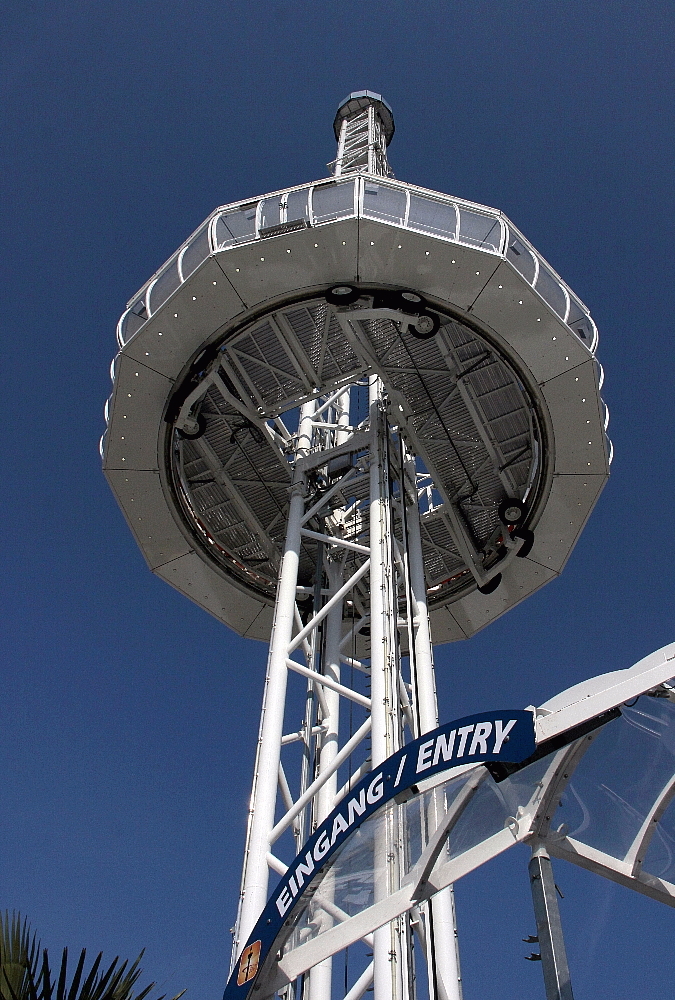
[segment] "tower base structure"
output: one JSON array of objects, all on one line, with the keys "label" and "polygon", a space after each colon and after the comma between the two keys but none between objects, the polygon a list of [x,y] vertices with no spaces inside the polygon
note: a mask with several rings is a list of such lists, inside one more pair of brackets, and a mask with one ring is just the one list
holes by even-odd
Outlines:
[{"label": "tower base structure", "polygon": [[[398,425],[392,422],[392,407],[380,378],[375,374],[366,381],[304,404],[300,411],[291,498],[270,646],[248,827],[240,907],[232,956],[233,968],[267,901],[270,871],[284,874],[287,865],[274,851],[285,841],[294,855],[363,776],[383,763],[406,743],[439,726],[419,515],[420,474]],[[462,996],[450,887],[433,899],[365,937],[373,959],[355,973],[349,992],[354,1000],[372,984],[376,998],[403,1000],[409,996],[419,969],[420,948],[428,973],[430,995],[452,1000]],[[374,898],[385,898],[400,884],[400,834],[394,822],[379,833],[374,852],[379,860],[372,887]],[[327,1000],[334,995],[333,980],[345,977],[329,957],[312,970],[303,988],[313,1000]],[[283,732],[289,672],[304,681],[304,717],[298,734]],[[304,537],[317,541],[317,564],[312,593],[299,583],[299,554]],[[281,758],[284,747],[301,750],[295,757],[295,799],[290,791],[289,765]],[[356,430],[348,423],[359,393],[367,404],[367,415]],[[318,919],[332,924],[346,914],[330,900]],[[276,819],[277,796],[284,801],[285,813]]]}]

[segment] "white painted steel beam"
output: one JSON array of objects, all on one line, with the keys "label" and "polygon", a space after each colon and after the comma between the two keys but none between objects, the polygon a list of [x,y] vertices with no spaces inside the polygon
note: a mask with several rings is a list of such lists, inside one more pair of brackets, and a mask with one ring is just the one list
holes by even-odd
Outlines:
[{"label": "white painted steel beam", "polygon": [[[422,551],[419,508],[416,488],[416,472],[414,460],[410,459],[404,467],[408,482],[404,491],[406,517],[408,566],[412,604],[411,611],[414,615],[414,641],[412,649],[411,668],[415,691],[415,706],[418,717],[419,735],[432,730],[439,724],[433,658],[433,649],[427,604],[427,592]],[[421,908],[429,931],[425,935],[429,993],[432,1000],[462,1000],[462,992],[456,920],[452,885]],[[411,486],[413,497],[408,496]]]},{"label": "white painted steel beam", "polygon": [[657,687],[675,675],[675,643],[671,643],[648,655],[628,669],[614,671],[594,677],[560,693],[537,709],[536,719],[537,741],[541,742],[622,704],[645,692]]},{"label": "white painted steel beam", "polygon": [[[292,489],[284,552],[280,571],[274,622],[270,644],[252,792],[251,796],[239,912],[237,920],[232,962],[236,961],[241,945],[246,941],[267,900],[268,874],[267,855],[271,845],[270,834],[274,824],[286,697],[288,649],[292,638],[295,621],[295,603],[301,536],[301,524],[305,501],[305,484],[303,474],[298,472]],[[305,449],[303,435],[314,410],[313,404],[306,404],[301,414],[299,429],[299,447]]]},{"label": "white painted steel beam", "polygon": [[632,874],[633,865],[623,861],[570,837],[557,838],[550,836],[546,841],[546,848],[552,856],[566,860],[576,865],[672,907],[675,907],[675,884],[640,870]]},{"label": "white painted steel beam", "polygon": [[[279,590],[269,657],[250,809],[251,820],[247,839],[245,865],[242,886],[242,900],[237,930],[238,944],[247,939],[266,901],[268,884],[266,856],[270,846],[269,834],[274,824],[277,778],[279,766],[287,681],[287,650],[293,632],[298,559],[300,543],[300,521],[304,504],[302,483],[296,483],[291,500],[286,543],[279,580]],[[236,947],[234,958],[239,954]]]},{"label": "white painted steel beam", "polygon": [[631,873],[634,877],[640,872],[653,836],[657,829],[657,825],[675,796],[675,773],[665,785],[664,785],[644,819],[640,828],[624,858],[624,862],[631,867]]},{"label": "white painted steel beam", "polygon": [[329,689],[345,697],[366,708],[371,708],[371,699],[335,681],[328,675],[321,674],[304,666],[289,658],[286,662],[289,669],[310,679],[313,683]]},{"label": "white painted steel beam", "polygon": [[309,802],[333,773],[351,754],[367,735],[371,728],[371,720],[369,717],[347,742],[315,780],[269,833],[270,843],[274,843],[290,824],[295,817]]}]

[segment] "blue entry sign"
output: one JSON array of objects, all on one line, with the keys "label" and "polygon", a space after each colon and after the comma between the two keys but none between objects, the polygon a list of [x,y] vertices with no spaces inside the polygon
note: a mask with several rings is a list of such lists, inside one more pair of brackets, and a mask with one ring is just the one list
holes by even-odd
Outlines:
[{"label": "blue entry sign", "polygon": [[533,713],[524,709],[469,716],[444,725],[407,744],[368,774],[339,804],[308,840],[274,890],[243,950],[226,986],[223,1000],[246,1000],[282,929],[293,924],[294,915],[311,883],[315,883],[332,856],[358,827],[384,805],[409,791],[418,782],[460,765],[495,761],[517,764],[529,758],[536,750]]}]

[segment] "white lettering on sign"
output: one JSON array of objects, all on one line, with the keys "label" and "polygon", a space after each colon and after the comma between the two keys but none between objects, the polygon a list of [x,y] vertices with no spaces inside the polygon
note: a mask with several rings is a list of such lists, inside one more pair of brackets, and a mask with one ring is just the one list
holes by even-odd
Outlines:
[{"label": "white lettering on sign", "polygon": [[382,797],[384,793],[384,789],[382,777],[382,773],[378,773],[369,785],[367,792],[367,800],[368,804],[372,805]]},{"label": "white lettering on sign", "polygon": [[295,876],[299,888],[301,888],[305,880],[304,876],[309,876],[313,871],[315,867],[311,852],[307,852],[304,864],[301,862],[298,864]]},{"label": "white lettering on sign", "polygon": [[318,862],[327,852],[330,848],[330,841],[326,832],[327,831],[323,831],[314,847],[314,859]]},{"label": "white lettering on sign", "polygon": [[487,742],[487,737],[492,733],[492,722],[483,722],[476,725],[470,747],[469,752],[469,756],[478,752],[483,755],[488,755]]},{"label": "white lettering on sign", "polygon": [[366,806],[366,790],[362,789],[358,798],[351,799],[348,804],[348,825],[351,826],[355,819],[356,815],[361,815],[365,812]]},{"label": "white lettering on sign", "polygon": [[458,734],[460,738],[457,750],[456,757],[462,757],[464,754],[468,736],[474,728],[473,724],[466,726],[458,729]]},{"label": "white lettering on sign", "polygon": [[508,722],[504,728],[501,720],[495,720],[495,744],[493,752],[494,754],[498,754],[501,750],[503,744],[507,739],[509,734],[518,720],[513,719]]},{"label": "white lettering on sign", "polygon": [[456,734],[456,730],[452,730],[447,737],[443,734],[439,735],[436,741],[436,745],[433,758],[433,765],[436,766],[439,762],[441,755],[444,761],[449,761],[452,757],[453,750]]},{"label": "white lettering on sign", "polygon": [[[299,859],[294,871],[276,897],[276,906],[282,918],[306,883],[341,835],[354,825],[370,806],[374,805],[384,797],[383,773],[379,772],[371,780],[367,788],[362,788],[358,795],[351,798],[346,805],[347,818],[340,811],[335,815],[330,836],[325,829],[321,832],[312,850],[308,851],[303,859]],[[488,740],[494,736],[493,754],[498,756],[518,720],[512,719],[505,723],[499,718],[493,722],[484,721],[454,729],[447,734],[441,733],[436,737],[424,742],[419,746],[416,767],[417,774],[437,765],[442,761],[447,762],[467,756],[478,755],[482,757],[489,757]],[[393,787],[397,787],[401,779],[407,755],[403,754],[400,761]]]},{"label": "white lettering on sign", "polygon": [[435,740],[431,740],[422,744],[419,749],[416,769],[417,773],[432,766],[432,750]]},{"label": "white lettering on sign", "polygon": [[405,763],[407,758],[407,754],[403,754],[399,766],[395,781],[393,787],[396,788],[399,784]]},{"label": "white lettering on sign", "polygon": [[384,791],[383,774],[379,773],[373,778],[368,787],[361,790],[358,796],[351,798],[347,805],[347,820],[340,812],[335,816],[330,840],[326,831],[322,831],[312,851],[308,851],[303,861],[299,861],[293,875],[289,877],[287,885],[280,892],[275,903],[282,918],[314,869],[316,865],[331,848],[341,833],[349,829],[366,810],[368,804],[373,805],[383,797]]},{"label": "white lettering on sign", "polygon": [[284,888],[276,900],[276,905],[281,917],[283,917],[292,903],[292,898],[288,887],[284,887]]},{"label": "white lettering on sign", "polygon": [[[494,735],[495,743],[492,753],[499,754],[517,720],[511,720],[505,724],[497,718],[494,723],[487,721],[462,727],[458,730],[452,730],[447,734],[441,733],[434,739],[424,742],[419,746],[416,767],[416,774],[435,766],[442,761],[447,762],[454,758],[476,755],[489,756],[488,739]],[[401,771],[400,766],[397,782]]]},{"label": "white lettering on sign", "polygon": [[334,844],[340,833],[348,829],[348,825],[343,816],[339,812],[334,820],[331,838],[331,846]]}]

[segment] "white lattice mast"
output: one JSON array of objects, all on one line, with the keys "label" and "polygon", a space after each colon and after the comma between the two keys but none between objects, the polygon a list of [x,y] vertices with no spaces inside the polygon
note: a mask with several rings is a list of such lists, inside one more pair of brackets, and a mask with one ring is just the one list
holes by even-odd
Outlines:
[{"label": "white lattice mast", "polygon": [[[438,725],[433,664],[420,535],[415,462],[390,419],[388,402],[378,375],[369,377],[368,386],[356,386],[304,405],[295,437],[295,473],[271,639],[242,884],[242,896],[232,964],[266,903],[269,870],[283,873],[285,866],[274,852],[276,843],[288,828],[296,830],[297,849],[361,776],[395,752],[405,739],[420,735]],[[366,943],[373,948],[373,962],[363,971],[349,995],[354,1000],[374,982],[375,1000],[408,1000],[414,971],[409,967],[413,927],[423,948],[429,970],[431,995],[447,1000],[460,997],[451,894],[446,890],[431,903],[368,936]],[[349,508],[330,508],[330,486],[317,502],[309,486],[316,470],[350,457],[357,436],[360,458],[348,473],[353,491],[366,494]],[[309,680],[308,712],[301,731],[284,735],[285,702],[289,670]],[[374,892],[383,898],[396,889],[400,875],[395,828],[385,831],[375,849],[379,857],[388,859]],[[311,588],[297,584],[298,554],[303,535],[322,542],[323,567]],[[311,970],[306,987],[310,1000],[330,1000],[332,994],[332,959]],[[359,704],[370,712],[352,736],[341,734],[340,714],[345,701]],[[370,680],[370,699],[342,682],[341,663],[367,673]],[[349,425],[349,397],[368,388],[369,416],[357,427]],[[304,745],[300,775],[290,773],[283,761],[283,748],[299,741]],[[348,782],[338,790],[338,766],[361,748],[361,761]],[[363,631],[369,631],[370,664],[349,654],[355,638],[364,646]],[[329,899],[317,918],[330,926],[345,917]],[[323,534],[304,527],[323,505],[330,511]],[[304,625],[300,605],[308,588],[313,591],[313,614]],[[367,557],[350,576],[344,565],[352,551]],[[345,494],[344,460],[338,485]],[[301,788],[299,798],[292,800],[290,786]],[[304,763],[309,755],[315,763],[308,771]],[[345,607],[359,610],[345,619]],[[370,754],[362,745],[370,733]],[[279,799],[284,814],[276,820]]]},{"label": "white lattice mast", "polygon": [[[369,494],[366,502],[331,512],[332,526],[320,542],[323,562],[313,583],[313,617],[303,626],[298,601],[298,555],[304,527],[317,506],[306,504],[309,474],[343,449],[347,457],[350,437],[365,430],[349,425],[351,388],[302,407],[295,443],[296,466],[271,639],[242,882],[242,895],[232,958],[233,965],[266,901],[269,869],[283,872],[285,867],[273,854],[274,841],[292,824],[299,849],[307,835],[330,813],[339,800],[337,767],[370,733],[371,749],[344,790],[400,747],[406,724],[411,738],[430,730],[438,724],[430,629],[426,601],[414,456],[408,454],[390,419],[382,382],[375,374],[368,379],[368,449],[355,476],[369,477]],[[414,971],[408,967],[414,925],[427,958],[430,996],[453,1000],[461,996],[451,889],[409,918],[400,918],[367,937],[374,957],[350,991],[349,1000],[356,1000],[374,982],[375,1000],[408,1000]],[[383,175],[390,174],[385,151],[395,129],[391,111],[379,96],[364,92],[350,95],[339,108],[334,125],[338,146],[334,174],[362,171]],[[357,666],[368,671],[371,685],[370,716],[347,741],[340,735],[340,702],[349,698],[363,704],[364,698],[341,684],[341,661],[355,662],[339,648],[367,628],[370,633],[370,664]],[[304,747],[299,799],[293,802],[281,751],[291,740],[283,734],[284,702],[289,669],[308,677],[308,711],[301,735]],[[310,971],[307,989],[310,1000],[330,1000],[332,993],[332,959]],[[395,891],[399,876],[394,829],[375,850],[392,861],[383,885],[375,888],[375,897]],[[355,549],[369,557],[345,583],[345,556]],[[411,666],[409,679],[404,679],[399,629],[406,628]],[[361,620],[345,630],[344,607],[348,596],[352,608],[360,608]],[[324,907],[318,918],[330,925],[342,915]],[[365,536],[364,543],[340,542],[340,534]],[[282,799],[286,814],[275,823],[277,797]],[[393,516],[394,479],[398,485],[398,517]],[[293,662],[293,652],[304,652],[304,668]],[[392,466],[391,448],[400,450]],[[354,520],[362,521],[363,531],[354,528]],[[314,758],[312,772],[305,764]],[[401,621],[401,603],[407,608]]]},{"label": "white lattice mast", "polygon": [[[266,902],[270,869],[283,874],[286,866],[275,853],[275,842],[292,829],[297,849],[362,775],[394,753],[406,739],[417,737],[438,725],[431,637],[426,599],[415,461],[391,417],[389,402],[378,374],[367,380],[303,405],[293,443],[294,477],[276,600],[250,809],[240,905],[232,956],[232,967]],[[415,931],[427,962],[430,997],[453,1000],[461,996],[451,890],[444,891],[432,902],[366,936],[374,957],[349,991],[349,1000],[356,1000],[374,983],[375,1000],[408,1000],[413,991],[412,938]],[[354,93],[340,105],[334,125],[338,146],[334,174],[362,172],[390,175],[385,151],[395,129],[391,111],[378,94]],[[383,831],[375,853],[388,860],[375,884],[375,899],[395,891],[400,879],[396,829]],[[299,673],[307,686],[306,713],[300,732],[283,734],[288,672]],[[310,1000],[332,1000],[333,960],[329,958],[310,971],[303,988]],[[316,571],[310,586],[299,584],[299,553],[304,535],[319,543]],[[344,705],[352,702],[368,710],[364,722],[353,732],[343,735]],[[324,890],[316,918],[325,928],[345,918]],[[370,698],[342,682],[342,665],[368,675]],[[294,743],[302,743],[300,774],[291,774],[281,751]],[[349,421],[356,397],[367,395],[367,418],[357,426]],[[338,768],[354,756],[361,761],[342,788],[338,789]],[[359,498],[344,508],[331,503],[331,493],[347,496],[346,482]],[[327,477],[320,501],[312,491],[318,473]],[[305,526],[319,513],[325,530],[316,533]],[[329,469],[337,463],[342,478],[331,487]],[[370,657],[354,656],[356,646],[370,653]],[[308,591],[311,595],[311,616],[306,616]],[[349,557],[360,557],[350,573]],[[301,790],[294,801],[290,786]],[[284,815],[276,819],[280,801]],[[370,753],[363,747],[369,736]]]}]

